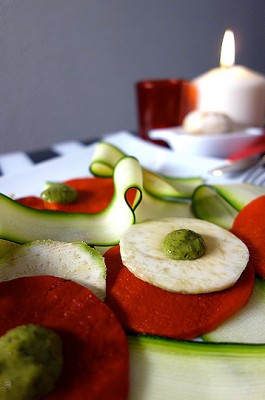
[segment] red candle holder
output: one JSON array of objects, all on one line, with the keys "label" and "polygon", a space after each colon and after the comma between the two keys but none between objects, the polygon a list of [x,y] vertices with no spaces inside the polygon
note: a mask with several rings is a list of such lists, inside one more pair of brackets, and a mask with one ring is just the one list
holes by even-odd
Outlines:
[{"label": "red candle holder", "polygon": [[195,109],[196,99],[196,95],[195,88],[191,82],[183,79],[158,79],[154,80],[143,80],[136,83],[136,91],[138,118],[138,134],[144,139],[150,140],[147,133],[152,129],[166,128],[181,125],[184,118],[189,112]]}]

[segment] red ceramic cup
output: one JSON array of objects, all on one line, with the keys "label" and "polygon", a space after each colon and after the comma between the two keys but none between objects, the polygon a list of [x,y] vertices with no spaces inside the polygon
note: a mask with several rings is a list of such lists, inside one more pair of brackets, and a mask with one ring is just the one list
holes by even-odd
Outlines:
[{"label": "red ceramic cup", "polygon": [[166,128],[181,125],[184,118],[187,114],[195,108],[195,90],[193,86],[189,81],[181,79],[159,79],[155,80],[144,80],[136,83],[136,94],[138,117],[138,126],[139,134],[143,139],[148,139],[148,132],[152,129]]}]

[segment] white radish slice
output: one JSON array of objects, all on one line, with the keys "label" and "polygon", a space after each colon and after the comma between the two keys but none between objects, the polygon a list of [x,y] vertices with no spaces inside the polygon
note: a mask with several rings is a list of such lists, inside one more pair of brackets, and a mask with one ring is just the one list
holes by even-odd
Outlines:
[{"label": "white radish slice", "polygon": [[[246,246],[243,242],[230,232],[214,224],[202,220],[191,218],[164,218],[157,220],[151,220],[131,226],[122,236],[120,242],[120,251],[123,264],[137,277],[158,287],[170,291],[175,292],[195,294],[202,293],[208,293],[222,290],[231,286],[236,282],[247,265],[249,257],[249,253]],[[161,248],[162,241],[167,234],[175,230],[184,228],[192,230],[200,234],[204,239],[206,246],[206,251],[204,255],[195,260],[174,260],[165,255]]]},{"label": "white radish slice", "polygon": [[105,299],[106,289],[106,268],[104,260],[99,252],[83,242],[63,242],[47,240],[31,242],[17,247],[7,253],[0,260],[0,281],[6,281],[20,277],[33,276],[41,276],[50,275],[74,281],[88,288],[103,301]]}]

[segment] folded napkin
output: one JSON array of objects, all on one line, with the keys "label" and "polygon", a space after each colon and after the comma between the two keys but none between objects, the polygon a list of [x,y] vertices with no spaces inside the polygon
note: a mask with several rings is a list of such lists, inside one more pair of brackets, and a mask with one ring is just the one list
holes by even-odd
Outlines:
[{"label": "folded napkin", "polygon": [[238,151],[232,154],[233,155],[228,158],[231,160],[235,160],[254,155],[262,154],[265,153],[265,130],[263,135],[262,135],[249,145]]}]

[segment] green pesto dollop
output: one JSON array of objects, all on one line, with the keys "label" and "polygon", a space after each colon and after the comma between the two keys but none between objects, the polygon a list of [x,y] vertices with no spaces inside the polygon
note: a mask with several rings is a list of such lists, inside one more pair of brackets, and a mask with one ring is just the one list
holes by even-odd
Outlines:
[{"label": "green pesto dollop", "polygon": [[51,183],[47,186],[49,187],[43,191],[40,196],[44,201],[48,202],[66,204],[72,203],[76,200],[77,196],[77,191],[69,185],[61,183]]},{"label": "green pesto dollop", "polygon": [[192,230],[188,229],[179,229],[171,232],[167,234],[162,243],[162,250],[169,258],[177,260],[194,260],[200,257],[205,253],[206,247],[205,242],[202,236]]},{"label": "green pesto dollop", "polygon": [[62,351],[62,346],[60,337],[53,331],[34,324],[22,325],[10,330],[5,335],[0,338],[0,399],[11,400],[35,400],[41,398],[52,390],[59,375],[63,364]]}]

